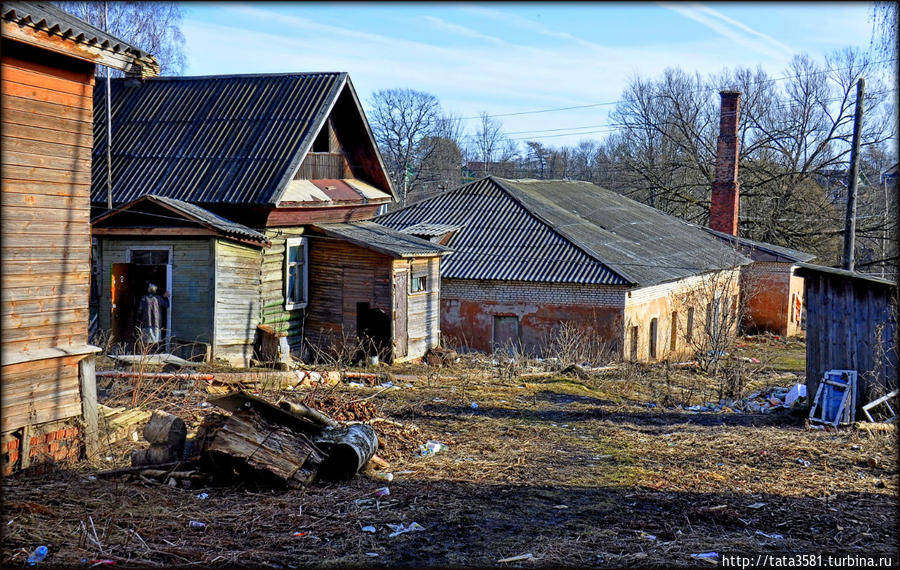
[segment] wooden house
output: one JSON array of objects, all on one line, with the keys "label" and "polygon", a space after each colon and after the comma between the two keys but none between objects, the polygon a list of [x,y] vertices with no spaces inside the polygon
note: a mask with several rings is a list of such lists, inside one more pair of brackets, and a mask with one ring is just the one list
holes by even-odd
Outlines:
[{"label": "wooden house", "polygon": [[153,74],[158,68],[152,57],[45,2],[4,2],[0,14],[2,30],[2,145],[1,149],[3,222],[2,279],[2,447],[5,473],[43,459],[63,460],[77,458],[84,441],[90,454],[96,451],[96,396],[92,356],[98,349],[88,344],[88,290],[91,236],[89,224],[94,73],[96,65],[104,65],[136,75]]},{"label": "wooden house", "polygon": [[441,265],[441,331],[459,346],[484,351],[521,347],[527,352],[542,353],[557,328],[565,323],[593,333],[620,357],[647,361],[686,357],[696,351],[703,332],[726,326],[739,294],[738,267],[751,261],[696,226],[588,182],[556,180],[512,180],[490,176],[375,218],[377,223],[449,246],[454,252]]},{"label": "wooden house", "polygon": [[806,371],[807,393],[815,396],[819,382],[828,370],[855,370],[858,374],[856,403],[861,406],[897,387],[898,369],[897,334],[897,284],[893,281],[855,272],[800,262],[797,273],[804,277],[807,297],[807,340]]},{"label": "wooden house", "polygon": [[[133,305],[151,282],[170,294],[170,314],[165,325],[166,339],[208,343],[212,356],[240,366],[249,364],[258,325],[266,325],[285,337],[293,352],[309,358],[326,343],[351,341],[360,336],[374,336],[385,360],[419,358],[440,339],[437,318],[419,322],[405,310],[422,296],[437,299],[439,282],[433,278],[422,291],[411,287],[421,267],[436,274],[445,247],[366,222],[395,195],[349,77],[342,72],[163,78],[112,81],[112,188],[100,174],[106,171],[105,101],[98,97],[95,127],[93,203],[100,281],[98,311],[100,329],[112,333],[116,341],[133,341]],[[105,210],[110,195],[115,209]]]}]

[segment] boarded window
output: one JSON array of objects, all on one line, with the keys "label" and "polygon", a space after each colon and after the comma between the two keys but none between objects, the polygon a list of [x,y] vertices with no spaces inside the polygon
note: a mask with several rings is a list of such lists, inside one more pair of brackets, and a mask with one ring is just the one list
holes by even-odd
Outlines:
[{"label": "boarded window", "polygon": [[677,346],[678,315],[677,311],[673,311],[671,314],[671,322],[670,347],[670,351],[675,351]]},{"label": "boarded window", "polygon": [[503,316],[495,315],[493,318],[493,350],[508,350],[512,353],[518,346],[519,334],[518,325],[518,317],[514,316]]},{"label": "boarded window", "polygon": [[654,318],[650,320],[649,339],[649,355],[651,359],[657,359],[657,347],[658,325],[658,318]]},{"label": "boarded window", "polygon": [[305,307],[307,303],[307,243],[306,238],[288,238],[286,242],[284,277],[285,283],[285,309],[290,310]]},{"label": "boarded window", "polygon": [[694,308],[692,307],[688,309],[687,315],[687,319],[685,335],[687,343],[693,341],[694,316]]}]

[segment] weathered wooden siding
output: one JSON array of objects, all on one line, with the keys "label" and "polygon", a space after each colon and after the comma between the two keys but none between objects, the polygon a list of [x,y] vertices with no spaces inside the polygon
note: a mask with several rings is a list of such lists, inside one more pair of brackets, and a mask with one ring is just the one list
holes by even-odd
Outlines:
[{"label": "weathered wooden siding", "polygon": [[346,242],[324,237],[311,237],[309,245],[309,301],[305,335],[307,343],[326,344],[345,336],[353,338],[357,333],[357,303],[369,303],[371,309],[379,309],[391,316],[391,257]]},{"label": "weathered wooden siding", "polygon": [[[261,268],[261,323],[273,326],[277,331],[287,333],[288,341],[293,350],[299,350],[302,338],[304,310],[300,309],[288,311],[284,309],[284,279],[283,274],[284,268],[285,240],[290,237],[302,237],[304,228],[284,228],[277,230],[269,230],[265,233],[271,242],[271,247],[264,249]],[[313,278],[310,272],[310,281]]]},{"label": "weathered wooden siding", "polygon": [[213,358],[221,358],[235,365],[249,366],[253,351],[255,332],[261,318],[261,274],[263,255],[260,248],[219,239],[215,241],[215,256],[214,295],[215,301]]},{"label": "weathered wooden siding", "polygon": [[211,238],[124,238],[100,237],[100,270],[101,276],[100,299],[98,320],[101,331],[111,331],[111,274],[113,263],[126,263],[126,252],[129,247],[146,246],[173,247],[172,288],[170,299],[172,307],[172,336],[183,339],[211,343],[211,271],[210,260]]},{"label": "weathered wooden siding", "polygon": [[2,366],[2,432],[7,432],[23,426],[81,415],[78,363],[83,357],[46,358],[47,349],[84,346],[87,342],[90,260],[90,167],[93,132],[92,100],[93,65],[16,47],[13,42],[3,41],[1,66],[2,138],[0,145],[0,178],[2,182],[2,263],[2,351],[24,362]]},{"label": "weathered wooden siding", "polygon": [[[808,393],[814,396],[820,380],[826,371],[833,369],[856,370],[859,374],[857,401],[861,406],[877,395],[886,392],[885,386],[896,386],[898,369],[896,343],[896,311],[892,315],[891,304],[897,289],[884,286],[872,286],[869,282],[821,273],[806,273],[805,277],[807,309],[807,359],[806,366]],[[881,386],[880,391],[874,387],[873,383]]]},{"label": "weathered wooden siding", "polygon": [[414,277],[423,274],[427,276],[427,288],[425,292],[410,293],[407,289],[407,313],[408,346],[406,357],[410,359],[421,358],[429,349],[440,345],[440,282],[439,269],[440,257],[413,261],[407,260],[395,260],[394,265],[394,270],[409,270],[410,284]]}]

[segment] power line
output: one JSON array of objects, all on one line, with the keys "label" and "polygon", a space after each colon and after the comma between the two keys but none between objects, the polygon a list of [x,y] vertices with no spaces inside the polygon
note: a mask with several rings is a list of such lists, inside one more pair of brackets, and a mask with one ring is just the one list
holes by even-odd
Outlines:
[{"label": "power line", "polygon": [[[480,119],[484,117],[488,118],[527,115],[597,107],[614,105],[624,102],[621,100],[612,101],[581,105],[516,112],[481,115],[468,117],[460,117],[459,120],[469,120]],[[843,70],[852,69],[858,66],[846,66],[844,67],[823,69],[818,71],[805,74],[799,74],[790,75],[752,82],[740,86],[744,87],[759,85],[792,79],[805,78]],[[713,87],[703,87],[688,92],[691,93],[698,93],[706,91],[717,91],[721,88]],[[871,65],[876,65],[896,61],[898,58],[887,58],[889,59],[871,62]],[[663,96],[658,95],[653,97],[658,98]]]}]

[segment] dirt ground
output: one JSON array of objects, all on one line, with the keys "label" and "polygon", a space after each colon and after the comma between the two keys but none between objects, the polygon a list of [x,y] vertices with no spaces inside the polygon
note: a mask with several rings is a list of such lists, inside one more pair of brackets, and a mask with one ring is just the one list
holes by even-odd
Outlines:
[{"label": "dirt ground", "polygon": [[[122,442],[106,451],[109,461],[41,474],[23,473],[3,479],[2,565],[22,565],[29,552],[42,543],[50,548],[47,565],[85,567],[112,560],[117,566],[285,567],[534,566],[623,567],[668,566],[709,566],[726,554],[895,554],[898,549],[898,485],[896,433],[845,428],[829,431],[807,429],[803,416],[784,410],[773,413],[690,413],[676,406],[706,402],[717,393],[717,382],[687,368],[627,365],[596,374],[526,377],[485,363],[480,371],[460,365],[445,370],[413,365],[394,371],[396,389],[335,387],[326,393],[290,392],[292,398],[320,399],[324,407],[349,402],[404,425],[374,423],[396,478],[390,483],[361,476],[347,483],[317,483],[299,490],[266,489],[248,485],[186,489],[94,476],[97,470],[126,465],[134,442]],[[764,356],[759,364],[747,369],[745,393],[760,387],[792,385],[791,373],[803,375],[796,357],[803,344],[748,340],[739,351]],[[152,406],[179,412],[191,426],[212,408],[199,406],[206,394],[197,386],[177,391],[161,390]],[[417,455],[417,446],[429,440],[444,442],[448,448],[428,457]],[[414,522],[425,529],[391,537],[388,525]],[[703,560],[690,555],[715,551],[720,558]],[[498,560],[526,554],[531,558],[503,564]],[[376,499],[376,488],[389,487],[390,495]],[[190,529],[189,520],[206,522],[203,529]],[[260,393],[274,399],[284,394]]]}]

